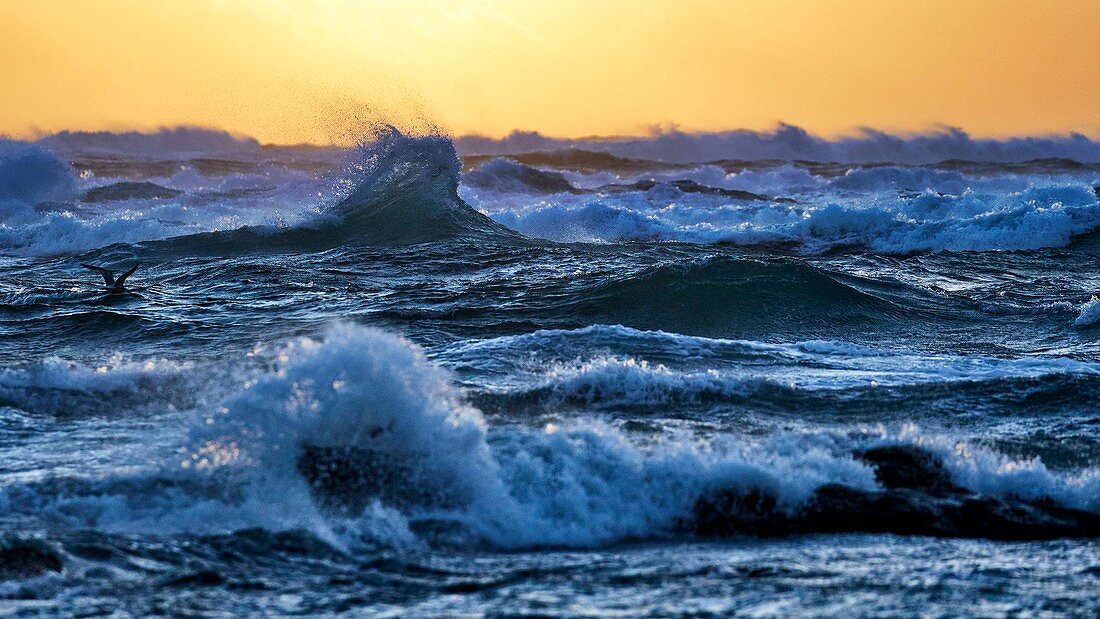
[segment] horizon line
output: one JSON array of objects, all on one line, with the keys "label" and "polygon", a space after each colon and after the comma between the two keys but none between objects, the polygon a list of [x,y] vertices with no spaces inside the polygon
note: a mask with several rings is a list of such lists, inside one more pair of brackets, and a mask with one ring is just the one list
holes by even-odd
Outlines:
[{"label": "horizon line", "polygon": [[[545,133],[537,129],[515,128],[500,136],[474,132],[459,133],[432,126],[426,130],[422,127],[397,126],[387,123],[379,123],[362,132],[366,138],[374,129],[391,126],[403,133],[411,135],[442,135],[455,140],[482,140],[488,142],[501,142],[520,137],[538,138],[558,142],[576,142],[609,143],[654,140],[670,136],[687,136],[694,137],[744,135],[776,136],[785,131],[795,131],[809,138],[829,143],[878,137],[885,137],[906,140],[951,136],[985,142],[1007,142],[1023,140],[1081,139],[1100,143],[1100,128],[1044,132],[1026,132],[996,135],[973,134],[962,127],[944,123],[933,123],[923,129],[915,130],[880,129],[869,125],[854,126],[846,131],[832,135],[814,132],[800,125],[779,120],[769,128],[759,129],[740,127],[717,130],[699,130],[685,129],[674,123],[653,125],[649,131],[632,134],[589,134],[575,137]],[[153,127],[119,127],[99,129],[69,128],[49,131],[32,128],[24,134],[0,134],[0,140],[19,142],[38,142],[65,135],[82,136],[102,135],[121,136],[153,136],[190,131],[228,136],[239,142],[253,142],[262,147],[349,148],[366,141],[331,142],[311,141],[289,142],[263,141],[246,132],[210,125],[181,123],[157,125]]]}]

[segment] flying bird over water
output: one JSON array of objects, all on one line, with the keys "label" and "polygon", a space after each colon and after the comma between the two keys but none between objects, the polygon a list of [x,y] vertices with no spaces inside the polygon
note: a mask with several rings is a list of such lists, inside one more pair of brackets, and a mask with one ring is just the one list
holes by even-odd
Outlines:
[{"label": "flying bird over water", "polygon": [[116,279],[111,270],[102,267],[81,263],[82,267],[98,272],[102,275],[106,287],[109,292],[120,292],[125,290],[124,285],[127,278],[137,270],[139,264],[135,263],[131,268]]}]

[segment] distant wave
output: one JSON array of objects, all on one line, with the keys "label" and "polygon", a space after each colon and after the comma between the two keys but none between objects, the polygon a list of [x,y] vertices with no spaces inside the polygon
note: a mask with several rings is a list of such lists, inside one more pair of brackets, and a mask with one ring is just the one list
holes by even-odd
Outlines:
[{"label": "distant wave", "polygon": [[[675,242],[770,247],[807,253],[858,251],[892,254],[944,251],[1022,250],[1064,246],[1100,228],[1100,209],[1093,179],[1079,176],[1015,176],[975,177],[951,170],[894,166],[844,167],[819,176],[790,163],[729,172],[720,165],[687,166],[662,171],[630,172],[624,178],[603,171],[584,177],[497,158],[465,173],[460,197],[460,164],[452,142],[443,136],[406,136],[389,127],[358,148],[345,172],[320,181],[294,169],[211,159],[210,177],[190,165],[159,182],[125,180],[106,183],[77,174],[67,163],[39,146],[8,142],[0,152],[0,252],[45,255],[86,251],[114,243],[173,240],[149,247],[176,252],[223,252],[335,247],[346,244],[395,246],[437,241],[517,240],[524,236],[564,242]],[[118,208],[86,210],[74,202],[80,188],[87,204],[119,200]],[[266,201],[258,208],[248,201],[261,197]]]},{"label": "distant wave", "polygon": [[97,153],[118,155],[163,157],[167,155],[192,154],[255,155],[261,151],[260,143],[252,138],[234,136],[222,130],[192,127],[160,128],[155,132],[62,131],[37,140],[39,145],[55,152],[64,153]]},{"label": "distant wave", "polygon": [[[831,139],[817,136],[800,127],[783,122],[771,131],[736,130],[716,132],[687,132],[674,129],[643,137],[564,139],[545,136],[535,132],[518,131],[499,139],[470,135],[454,139],[459,153],[476,164],[484,157],[522,155],[525,165],[584,171],[606,170],[624,173],[654,168],[655,162],[669,167],[710,162],[775,162],[941,164],[947,168],[979,173],[990,165],[1031,163],[1033,168],[1045,168],[1051,171],[1096,170],[1081,164],[1100,164],[1100,141],[1078,133],[1042,136],[1021,136],[998,139],[974,138],[961,129],[949,127],[918,134],[895,134],[864,127],[852,135]],[[150,158],[194,156],[252,161],[295,151],[300,158],[332,160],[332,154],[346,150],[342,147],[320,146],[262,146],[253,138],[233,135],[223,130],[195,127],[173,127],[150,132],[63,131],[35,140],[36,144],[58,153]]]},{"label": "distant wave", "polygon": [[[240,227],[268,217],[269,213],[251,204],[211,203],[209,199],[185,194],[184,189],[150,182],[125,180],[105,183],[78,172],[58,155],[39,145],[8,141],[0,142],[0,254],[44,256],[82,252],[117,243],[133,243],[164,238],[218,227]],[[177,175],[172,179],[188,189],[235,187],[241,176],[226,176],[199,184]],[[294,196],[293,183],[301,180],[301,174],[282,176],[288,197]]]},{"label": "distant wave", "polygon": [[[495,220],[526,235],[554,240],[600,242],[667,241],[697,243],[725,243],[749,246],[787,246],[807,253],[852,250],[891,254],[943,251],[1020,250],[1067,246],[1074,238],[1100,229],[1100,201],[1091,186],[1079,183],[1030,185],[1018,190],[1011,188],[969,189],[970,184],[948,172],[923,173],[893,168],[858,170],[831,181],[831,188],[797,204],[766,200],[746,207],[715,196],[685,197],[641,194],[601,197],[558,197],[522,204],[506,203],[500,207],[486,199],[486,209]],[[940,193],[918,187],[930,185],[959,193]],[[899,195],[895,190],[916,191]]]},{"label": "distant wave", "polygon": [[958,172],[936,170],[924,168],[905,168],[889,166],[890,167],[854,168],[843,175],[830,181],[829,186],[842,190],[863,191],[904,190],[912,191],[933,190],[944,193],[961,194],[975,183]]},{"label": "distant wave", "polygon": [[781,124],[773,131],[738,130],[708,133],[691,133],[675,130],[640,138],[576,139],[549,138],[536,132],[515,132],[501,139],[467,136],[455,140],[462,154],[507,155],[527,152],[572,149],[607,152],[617,157],[680,163],[717,161],[728,159],[864,163],[887,162],[910,164],[926,164],[949,160],[965,160],[981,162],[1019,162],[1038,159],[1063,158],[1083,162],[1100,162],[1100,142],[1076,133],[1060,136],[995,139],[978,139],[955,127],[924,134],[904,136],[866,128],[855,135],[831,140],[814,135],[795,125]]}]

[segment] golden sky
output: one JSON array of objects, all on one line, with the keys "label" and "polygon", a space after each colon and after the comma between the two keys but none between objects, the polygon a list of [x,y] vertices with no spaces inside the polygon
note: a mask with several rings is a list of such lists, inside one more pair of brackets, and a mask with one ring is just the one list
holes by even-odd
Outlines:
[{"label": "golden sky", "polygon": [[844,134],[861,125],[906,132],[948,124],[984,137],[1076,131],[1100,135],[1100,7],[1094,0],[750,0],[603,1],[599,0],[185,0],[0,0],[0,132],[20,137],[63,129],[143,129],[182,124],[221,127],[269,142],[344,141],[366,121],[390,118],[400,124],[430,123],[456,133],[501,135],[519,127],[561,137],[638,134],[674,124],[690,131],[770,127],[783,120],[824,135]]}]

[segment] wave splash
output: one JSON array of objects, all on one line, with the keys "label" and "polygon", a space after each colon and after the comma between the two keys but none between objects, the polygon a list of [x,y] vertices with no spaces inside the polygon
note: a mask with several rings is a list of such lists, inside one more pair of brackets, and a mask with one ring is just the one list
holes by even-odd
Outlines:
[{"label": "wave splash", "polygon": [[474,210],[459,197],[458,189],[461,166],[452,142],[444,135],[406,136],[392,126],[378,131],[374,141],[360,147],[359,159],[348,176],[342,182],[346,194],[340,202],[323,213],[322,227],[328,223],[327,218],[338,218],[337,229],[352,240],[374,244],[402,245],[445,239],[475,238],[491,235],[515,238],[515,234]]}]

